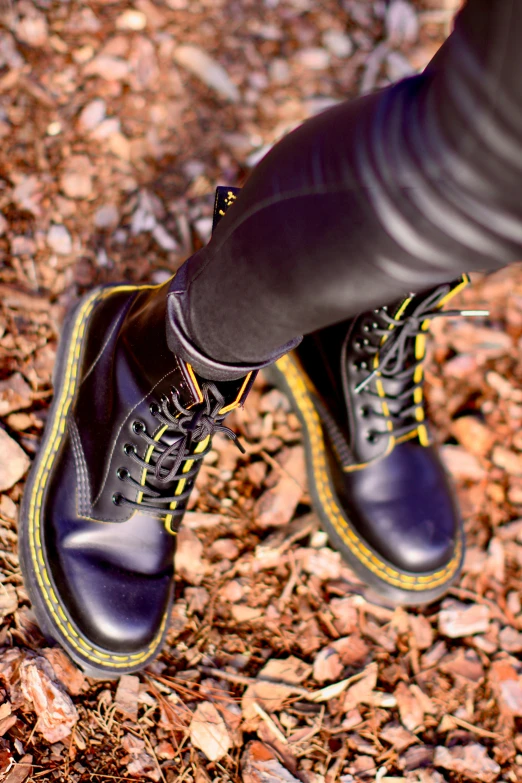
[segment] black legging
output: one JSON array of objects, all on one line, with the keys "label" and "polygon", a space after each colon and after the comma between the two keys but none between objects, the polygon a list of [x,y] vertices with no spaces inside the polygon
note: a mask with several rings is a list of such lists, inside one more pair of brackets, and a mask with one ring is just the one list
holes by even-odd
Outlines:
[{"label": "black legging", "polygon": [[274,358],[295,338],[397,298],[408,291],[420,291],[470,270],[490,270],[522,258],[522,0],[469,0],[457,18],[454,31],[422,74],[412,77],[372,95],[344,103],[309,120],[277,144],[252,173],[238,199],[217,228],[209,244],[187,261],[172,291],[177,290],[184,335],[203,354],[221,363],[259,364]]}]

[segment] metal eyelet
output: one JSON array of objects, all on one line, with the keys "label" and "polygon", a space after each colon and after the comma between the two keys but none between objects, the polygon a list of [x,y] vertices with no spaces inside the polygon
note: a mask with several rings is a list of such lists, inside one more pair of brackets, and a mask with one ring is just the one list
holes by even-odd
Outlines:
[{"label": "metal eyelet", "polygon": [[123,450],[126,455],[129,455],[135,453],[135,447],[132,445],[127,443],[123,446]]},{"label": "metal eyelet", "polygon": [[160,411],[160,407],[155,403],[154,402],[150,404],[149,409],[150,412],[152,416],[156,416]]},{"label": "metal eyelet", "polygon": [[370,326],[366,323],[365,323],[362,328],[364,332],[369,332],[370,330]]},{"label": "metal eyelet", "polygon": [[140,420],[136,420],[132,422],[132,429],[135,434],[139,434],[145,431],[145,424]]},{"label": "metal eyelet", "polygon": [[367,418],[369,415],[369,409],[365,406],[364,406],[360,408],[359,412],[361,417],[363,418]]},{"label": "metal eyelet", "polygon": [[355,340],[354,345],[357,349],[361,349],[363,344],[361,340],[360,339],[356,339],[358,340]]},{"label": "metal eyelet", "polygon": [[112,497],[112,502],[115,504],[113,505],[119,506],[121,503],[122,495],[119,493],[114,493]]},{"label": "metal eyelet", "polygon": [[366,370],[368,367],[367,362],[363,361],[362,360],[359,364],[359,369],[364,370]]},{"label": "metal eyelet", "polygon": [[370,343],[370,341],[366,338],[364,338],[362,342],[363,346],[368,346]]},{"label": "metal eyelet", "polygon": [[123,481],[127,479],[130,475],[128,470],[125,468],[119,467],[116,472],[118,478]]},{"label": "metal eyelet", "polygon": [[378,323],[374,321],[371,326],[372,326],[372,329],[376,329],[379,328],[379,324]]},{"label": "metal eyelet", "polygon": [[371,431],[368,431],[366,434],[366,439],[368,443],[374,444],[375,443],[377,439],[375,433]]}]

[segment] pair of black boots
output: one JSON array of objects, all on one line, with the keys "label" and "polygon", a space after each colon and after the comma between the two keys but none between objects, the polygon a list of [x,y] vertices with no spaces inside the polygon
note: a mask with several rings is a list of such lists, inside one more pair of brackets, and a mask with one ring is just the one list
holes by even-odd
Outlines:
[{"label": "pair of black boots", "polygon": [[[245,402],[256,373],[227,382],[202,378],[167,346],[165,326],[169,282],[161,286],[118,286],[96,290],[81,301],[65,323],[55,371],[55,394],[41,446],[27,483],[20,521],[20,557],[27,588],[42,631],[60,644],[86,673],[99,677],[115,676],[141,669],[159,653],[168,625],[173,593],[175,538],[201,463],[217,430],[236,438],[224,423],[227,413]],[[465,547],[459,513],[424,418],[422,365],[425,339],[430,320],[444,313],[442,306],[467,282],[462,280],[376,310],[306,337],[298,348],[269,369],[270,379],[288,394],[303,425],[310,486],[315,508],[331,541],[357,574],[388,603],[422,604],[440,597],[459,574]]]}]

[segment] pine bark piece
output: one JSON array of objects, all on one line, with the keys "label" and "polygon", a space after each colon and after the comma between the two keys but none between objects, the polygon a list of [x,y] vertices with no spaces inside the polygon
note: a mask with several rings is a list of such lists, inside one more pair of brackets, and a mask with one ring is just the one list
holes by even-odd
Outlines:
[{"label": "pine bark piece", "polygon": [[206,701],[199,704],[195,712],[190,725],[190,738],[193,745],[201,750],[210,761],[218,761],[226,755],[232,746],[232,743],[224,721],[216,708],[211,702]]},{"label": "pine bark piece", "polygon": [[57,742],[67,737],[78,720],[78,714],[75,706],[63,687],[56,678],[53,669],[47,660],[42,657],[28,658],[20,664],[21,689],[25,697],[31,704],[38,717],[36,728],[49,743]]},{"label": "pine bark piece", "polygon": [[23,783],[32,772],[33,771],[32,764],[33,758],[31,754],[25,754],[16,765],[15,765],[4,779],[3,783]]},{"label": "pine bark piece", "polygon": [[6,416],[12,412],[25,408],[30,407],[33,401],[31,388],[20,373],[18,371],[5,380],[0,381],[0,417]]},{"label": "pine bark piece", "polygon": [[494,783],[501,771],[500,766],[490,758],[485,747],[477,743],[472,743],[465,746],[456,746],[449,748],[438,746],[435,750],[434,765],[449,770],[482,783]]},{"label": "pine bark piece", "polygon": [[314,660],[313,667],[313,677],[318,682],[322,682],[336,680],[342,675],[343,667],[339,654],[335,649],[330,645],[319,651]]},{"label": "pine bark piece", "polygon": [[203,545],[192,530],[182,527],[179,532],[177,538],[177,548],[175,558],[175,573],[190,584],[195,585],[201,584],[207,569],[208,563],[203,558]]},{"label": "pine bark piece", "polygon": [[30,466],[30,462],[29,458],[20,446],[8,435],[6,431],[0,428],[0,491],[8,490],[22,478]]},{"label": "pine bark piece", "polygon": [[489,630],[490,610],[488,606],[479,604],[475,604],[467,605],[457,601],[448,601],[443,603],[443,607],[439,614],[439,630],[441,634],[450,638],[457,638],[480,633],[485,633]]},{"label": "pine bark piece", "polygon": [[58,679],[65,687],[70,694],[75,695],[79,695],[85,687],[85,677],[81,671],[77,668],[63,650],[57,647],[42,650],[42,653],[51,665]]},{"label": "pine bark piece", "polygon": [[138,717],[139,677],[132,675],[123,675],[119,681],[115,696],[115,704],[119,712],[125,717],[135,722]]},{"label": "pine bark piece", "polygon": [[306,486],[306,466],[303,446],[296,446],[289,449],[285,449],[281,452],[278,461],[281,465],[281,472],[275,485],[263,493],[255,505],[254,517],[258,526],[262,528],[283,526],[289,523],[292,518]]},{"label": "pine bark piece", "polygon": [[489,681],[496,696],[498,705],[501,712],[505,715],[515,717],[522,717],[522,677],[518,675],[514,667],[507,660],[499,660],[492,663],[489,675]]},{"label": "pine bark piece", "polygon": [[398,706],[401,722],[408,731],[413,731],[423,724],[424,713],[422,705],[420,701],[404,682],[400,682],[394,693]]},{"label": "pine bark piece", "polygon": [[246,747],[241,760],[242,776],[243,783],[300,783],[300,781],[291,774],[288,769],[279,762],[270,748],[258,741],[254,741],[249,743]]}]

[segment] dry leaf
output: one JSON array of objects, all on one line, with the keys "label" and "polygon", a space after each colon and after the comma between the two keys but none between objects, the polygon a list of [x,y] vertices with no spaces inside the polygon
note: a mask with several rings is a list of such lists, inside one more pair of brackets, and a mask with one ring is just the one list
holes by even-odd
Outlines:
[{"label": "dry leaf", "polygon": [[199,704],[193,716],[190,726],[190,738],[193,745],[203,751],[203,752],[210,761],[217,761],[223,758],[228,752],[232,746],[231,740],[224,721],[216,708],[212,703],[206,701]]}]

